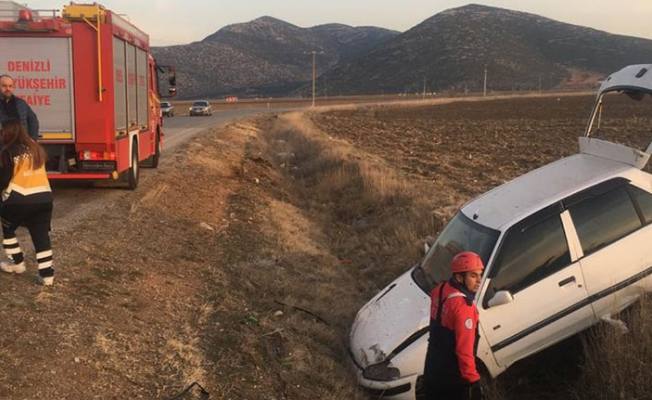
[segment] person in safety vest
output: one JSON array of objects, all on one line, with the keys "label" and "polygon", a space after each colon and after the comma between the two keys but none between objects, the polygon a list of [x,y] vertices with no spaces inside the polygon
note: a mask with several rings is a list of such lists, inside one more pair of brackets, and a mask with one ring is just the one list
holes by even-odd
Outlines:
[{"label": "person in safety vest", "polygon": [[430,334],[424,373],[424,387],[427,400],[474,400],[482,398],[479,374],[476,365],[476,354],[479,335],[478,330],[478,311],[473,302],[480,285],[484,266],[479,254],[471,252],[461,252],[454,257],[451,263],[452,275],[451,279],[436,286],[431,293]]},{"label": "person in safety vest", "polygon": [[22,274],[26,269],[24,255],[15,232],[19,226],[27,227],[35,249],[40,281],[43,285],[52,286],[54,279],[53,255],[49,236],[53,206],[53,197],[45,168],[46,154],[43,148],[29,136],[26,129],[18,119],[4,122],[0,130],[2,146],[0,150],[0,193],[2,201],[0,205],[0,218],[2,225],[3,247],[11,262],[0,262],[0,270],[9,273]]}]

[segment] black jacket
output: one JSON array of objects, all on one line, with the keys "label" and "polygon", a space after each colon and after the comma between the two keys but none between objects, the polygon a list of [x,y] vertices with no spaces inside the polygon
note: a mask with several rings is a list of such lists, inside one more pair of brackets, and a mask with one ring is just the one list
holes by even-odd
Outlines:
[{"label": "black jacket", "polygon": [[31,137],[36,140],[39,138],[39,123],[38,118],[26,101],[18,97],[14,96],[7,102],[3,96],[0,96],[0,126],[9,120],[15,119],[19,119],[28,132]]}]

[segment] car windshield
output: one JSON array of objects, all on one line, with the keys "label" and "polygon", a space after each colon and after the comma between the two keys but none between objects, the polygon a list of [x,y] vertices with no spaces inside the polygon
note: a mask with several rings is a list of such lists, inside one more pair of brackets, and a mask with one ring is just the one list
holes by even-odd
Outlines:
[{"label": "car windshield", "polygon": [[204,107],[208,106],[208,102],[203,101],[193,102],[193,106],[200,107]]},{"label": "car windshield", "polygon": [[474,222],[463,214],[459,212],[449,223],[437,239],[426,255],[421,263],[413,272],[413,277],[421,289],[428,293],[439,283],[450,278],[450,264],[453,257],[461,251],[473,251],[479,254],[486,265],[499,236],[499,232]]},{"label": "car windshield", "polygon": [[166,102],[161,102],[161,107],[170,107],[170,103]]}]

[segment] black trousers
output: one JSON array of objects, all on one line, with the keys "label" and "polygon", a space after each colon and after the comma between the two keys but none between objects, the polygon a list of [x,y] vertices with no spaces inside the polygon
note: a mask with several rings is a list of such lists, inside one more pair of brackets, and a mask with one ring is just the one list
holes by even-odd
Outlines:
[{"label": "black trousers", "polygon": [[8,256],[17,264],[24,263],[24,256],[16,237],[16,230],[19,226],[23,226],[27,228],[34,244],[38,266],[39,274],[42,277],[49,277],[54,276],[53,262],[51,244],[49,233],[50,231],[53,206],[51,202],[46,203],[24,204],[3,204],[0,208],[0,218],[2,223],[3,241],[3,247]]},{"label": "black trousers", "polygon": [[432,386],[426,387],[425,394],[425,400],[472,400],[471,395],[470,397],[469,387],[464,385],[438,386]]}]

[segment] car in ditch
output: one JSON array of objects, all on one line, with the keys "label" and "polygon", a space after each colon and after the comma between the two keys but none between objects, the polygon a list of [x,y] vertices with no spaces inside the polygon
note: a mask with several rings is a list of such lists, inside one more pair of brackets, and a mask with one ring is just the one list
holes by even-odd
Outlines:
[{"label": "car in ditch", "polygon": [[616,314],[636,302],[643,293],[652,291],[652,175],[645,171],[652,149],[652,143],[643,150],[591,137],[599,129],[605,95],[626,94],[637,100],[652,95],[652,65],[634,65],[613,74],[602,84],[584,137],[579,138],[579,153],[534,170],[488,192],[464,205],[427,250],[424,259],[382,290],[359,310],[350,330],[349,351],[360,385],[377,397],[413,400],[420,390],[428,339],[430,292],[437,284],[450,278],[450,260],[460,251],[473,251],[479,254],[487,267],[475,301],[479,311],[480,338],[477,353],[481,371],[495,378],[517,361],[549,347]]},{"label": "car in ditch", "polygon": [[201,101],[196,101],[192,103],[191,107],[189,109],[189,116],[208,116],[212,115],[212,106],[208,101],[204,100],[199,100]]}]

